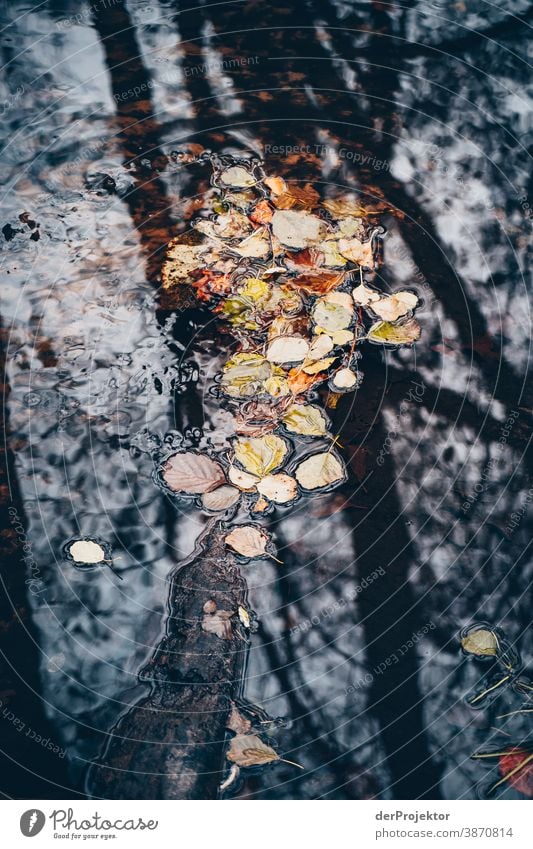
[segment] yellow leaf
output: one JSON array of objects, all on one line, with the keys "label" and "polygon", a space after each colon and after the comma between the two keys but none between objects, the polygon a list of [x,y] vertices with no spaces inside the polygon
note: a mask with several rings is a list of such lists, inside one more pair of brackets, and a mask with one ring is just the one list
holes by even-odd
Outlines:
[{"label": "yellow leaf", "polygon": [[312,405],[298,404],[293,404],[285,413],[282,418],[282,422],[289,431],[298,434],[312,436],[324,436],[327,432],[327,423],[323,413],[318,407]]},{"label": "yellow leaf", "polygon": [[393,345],[404,345],[411,344],[419,339],[421,334],[421,329],[419,323],[414,319],[410,319],[400,324],[396,325],[389,322],[381,321],[376,323],[369,329],[367,337],[370,341]]},{"label": "yellow leaf", "polygon": [[269,434],[261,437],[239,438],[235,444],[235,458],[248,472],[262,478],[280,466],[288,452],[287,444],[284,440],[277,436]]},{"label": "yellow leaf", "polygon": [[313,375],[325,370],[329,368],[334,361],[338,358],[334,357],[328,357],[317,361],[304,364],[302,369],[305,373],[309,375]]},{"label": "yellow leaf", "polygon": [[485,629],[473,630],[461,640],[461,646],[465,652],[479,656],[496,656],[499,646],[496,635],[492,631]]}]

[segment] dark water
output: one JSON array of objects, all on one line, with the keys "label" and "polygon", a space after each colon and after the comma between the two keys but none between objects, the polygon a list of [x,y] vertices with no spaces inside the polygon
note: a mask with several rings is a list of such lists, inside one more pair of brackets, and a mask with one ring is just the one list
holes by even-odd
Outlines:
[{"label": "dark water", "polygon": [[[252,606],[262,622],[250,650],[244,697],[285,721],[276,738],[287,757],[305,765],[303,773],[281,765],[251,776],[239,791],[245,798],[475,798],[490,781],[486,766],[468,758],[475,749],[528,742],[528,717],[495,718],[521,703],[508,691],[485,710],[473,711],[463,699],[488,668],[462,659],[457,635],[475,620],[498,625],[531,663],[531,454],[527,452],[533,401],[528,375],[530,334],[526,262],[531,220],[531,85],[527,60],[528,4],[377,2],[271,4],[232,2],[215,5],[107,1],[95,3],[3,3],[2,164],[2,324],[7,355],[9,488],[7,526],[9,593],[3,632],[7,684],[27,727],[15,733],[21,763],[6,782],[5,795],[63,797],[83,790],[86,765],[99,754],[104,733],[139,693],[137,674],[163,630],[170,568],[190,552],[207,519],[198,509],[173,502],[152,484],[154,458],[166,441],[183,437],[190,446],[225,445],[229,421],[208,388],[225,355],[224,342],[205,310],[174,312],[158,299],[157,285],[164,244],[187,225],[209,183],[209,170],[197,159],[201,150],[263,158],[270,172],[313,182],[324,190],[356,190],[386,226],[380,286],[412,286],[423,296],[422,339],[413,350],[364,352],[362,389],[338,411],[341,441],[352,475],[344,490],[277,514],[272,522],[284,567],[267,560],[246,568]],[[63,545],[76,536],[96,537],[112,547],[114,567],[79,572],[63,558]],[[46,728],[59,754],[32,740],[26,728]],[[17,519],[25,529],[26,585],[22,573]],[[16,720],[3,718],[7,752]],[[43,791],[34,773],[51,780]],[[505,797],[524,798],[504,787]]]}]

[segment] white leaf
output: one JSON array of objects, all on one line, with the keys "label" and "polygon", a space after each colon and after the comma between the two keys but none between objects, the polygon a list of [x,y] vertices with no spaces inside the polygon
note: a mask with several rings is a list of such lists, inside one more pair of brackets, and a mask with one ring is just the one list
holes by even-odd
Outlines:
[{"label": "white leaf", "polygon": [[81,563],[92,564],[102,563],[106,558],[106,554],[104,548],[96,542],[88,540],[78,540],[70,545],[68,549],[70,554],[74,561]]},{"label": "white leaf", "polygon": [[212,491],[202,494],[202,504],[207,510],[218,511],[228,509],[232,506],[239,500],[240,494],[239,490],[234,487],[227,485],[223,485]]},{"label": "white leaf", "polygon": [[268,541],[268,536],[256,527],[252,526],[238,526],[225,537],[225,543],[238,553],[243,556],[252,558],[264,555]]},{"label": "white leaf", "polygon": [[259,493],[269,500],[282,504],[292,501],[297,496],[297,484],[295,479],[288,475],[284,473],[268,475],[261,480],[256,487]]},{"label": "white leaf", "polygon": [[295,475],[298,482],[304,489],[313,490],[326,487],[343,480],[345,476],[345,472],[344,467],[340,460],[330,451],[315,454],[302,462],[295,470]]},{"label": "white leaf", "polygon": [[297,336],[281,336],[273,339],[268,346],[266,357],[270,362],[282,364],[289,363],[296,363],[304,360],[309,349],[309,344],[305,338]]},{"label": "white leaf", "polygon": [[273,235],[285,246],[293,248],[304,248],[315,244],[320,238],[325,225],[321,219],[305,211],[277,210],[274,214],[271,222]]}]

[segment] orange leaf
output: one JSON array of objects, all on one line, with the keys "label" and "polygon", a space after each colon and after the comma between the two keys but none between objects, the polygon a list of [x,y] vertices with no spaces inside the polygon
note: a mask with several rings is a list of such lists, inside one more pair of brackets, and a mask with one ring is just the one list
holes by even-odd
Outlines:
[{"label": "orange leaf", "polygon": [[500,773],[504,778],[508,777],[509,784],[515,789],[526,796],[533,797],[533,761],[531,759],[515,772],[514,771],[524,762],[531,757],[531,753],[525,750],[517,748],[510,753],[499,758],[499,767]]}]

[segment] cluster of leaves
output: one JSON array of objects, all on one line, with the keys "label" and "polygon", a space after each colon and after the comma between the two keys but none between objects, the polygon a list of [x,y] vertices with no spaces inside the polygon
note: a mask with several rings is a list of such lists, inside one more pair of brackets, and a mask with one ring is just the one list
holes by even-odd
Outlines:
[{"label": "cluster of leaves", "polygon": [[212,192],[189,233],[171,242],[162,274],[163,288],[168,292],[186,284],[194,287],[198,296],[230,325],[239,349],[223,365],[218,388],[233,412],[236,437],[230,455],[213,460],[191,451],[171,456],[160,470],[160,479],[175,493],[200,496],[206,510],[222,511],[244,501],[256,515],[276,504],[289,504],[303,494],[339,485],[345,478],[345,466],[331,444],[290,467],[292,440],[331,439],[327,414],[309,400],[309,394],[326,381],[330,392],[328,403],[333,407],[340,394],[355,389],[360,381],[357,345],[364,340],[392,346],[410,345],[420,337],[420,327],[413,315],[419,301],[416,293],[406,290],[387,295],[364,282],[364,275],[376,267],[377,230],[370,225],[358,201],[349,196],[322,200],[312,185],[295,186],[276,176],[266,176],[257,164],[231,162],[214,172]]},{"label": "cluster of leaves", "polygon": [[[511,688],[520,695],[533,696],[533,686],[529,680],[520,674],[522,665],[516,649],[508,644],[500,630],[483,623],[471,626],[462,633],[461,646],[464,654],[481,662],[491,661],[495,662],[500,671],[495,675],[491,674],[483,684],[479,691],[468,697],[467,701],[470,706],[478,708],[487,706],[506,689]],[[527,743],[512,745],[501,751],[478,752],[472,755],[473,759],[497,758],[501,779],[494,783],[489,790],[489,795],[506,782],[525,795],[533,797],[533,753]],[[501,714],[497,719],[504,719],[533,712],[529,699],[522,707],[507,714]]]}]

